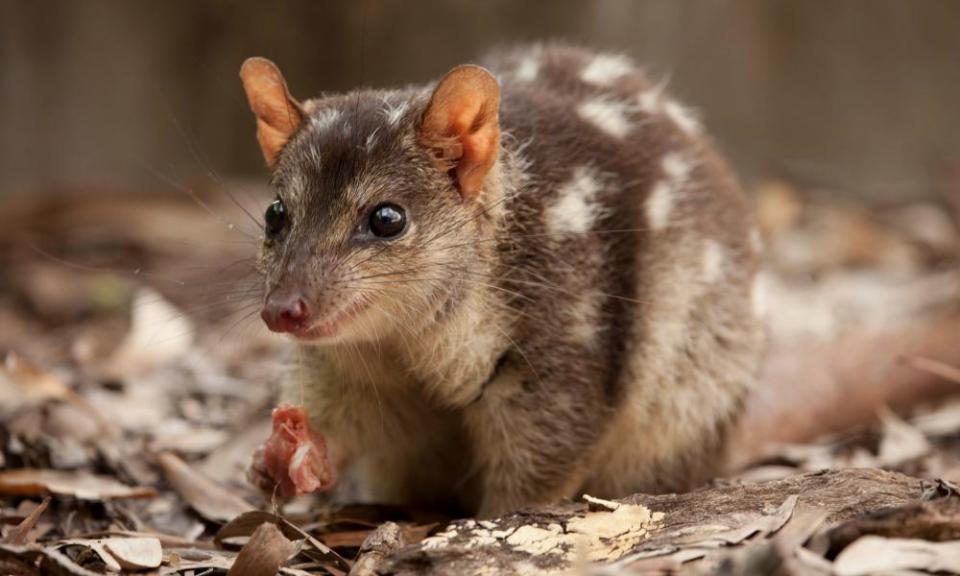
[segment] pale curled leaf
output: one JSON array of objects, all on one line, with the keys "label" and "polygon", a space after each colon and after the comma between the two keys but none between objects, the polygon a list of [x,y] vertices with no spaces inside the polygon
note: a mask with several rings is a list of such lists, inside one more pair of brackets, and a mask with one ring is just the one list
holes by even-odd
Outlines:
[{"label": "pale curled leaf", "polygon": [[105,548],[123,568],[134,570],[152,569],[160,566],[163,558],[161,542],[157,538],[143,537],[136,538],[109,538],[104,541]]},{"label": "pale curled leaf", "polygon": [[903,420],[887,408],[878,412],[884,429],[878,452],[877,462],[880,466],[893,467],[918,458],[928,454],[932,447],[923,432]]},{"label": "pale curled leaf", "polygon": [[131,328],[127,336],[108,363],[108,372],[119,377],[127,377],[132,374],[140,374],[187,354],[193,345],[195,328],[187,316],[155,291],[149,288],[142,288],[137,293],[133,302]]},{"label": "pale curled leaf", "polygon": [[69,539],[58,542],[56,546],[60,548],[71,546],[81,546],[89,549],[96,553],[110,570],[118,572],[124,570],[143,570],[159,568],[163,560],[162,546],[157,538],[145,537],[126,538],[122,537],[110,537],[93,539]]},{"label": "pale curled leaf", "polygon": [[114,572],[119,572],[123,569],[119,563],[106,549],[103,540],[99,539],[85,540],[87,539],[69,539],[56,542],[55,548],[58,549],[68,548],[72,546],[79,546],[90,550],[97,554],[108,570]]},{"label": "pale curled leaf", "polygon": [[109,477],[93,475],[88,472],[25,468],[0,472],[0,494],[19,496],[38,496],[49,494],[65,495],[85,500],[100,500],[153,497],[156,493],[153,489],[145,487],[129,487]]},{"label": "pale curled leaf", "polygon": [[157,455],[157,460],[168,482],[196,511],[209,520],[221,522],[226,522],[254,508],[247,502],[197,471],[170,451]]},{"label": "pale curled leaf", "polygon": [[859,576],[882,572],[891,572],[899,570],[921,570],[929,572],[947,572],[956,573],[960,567],[960,541],[940,542],[931,542],[923,540],[888,538],[873,536],[864,536],[843,550],[836,559],[833,566],[835,574],[839,576]]}]

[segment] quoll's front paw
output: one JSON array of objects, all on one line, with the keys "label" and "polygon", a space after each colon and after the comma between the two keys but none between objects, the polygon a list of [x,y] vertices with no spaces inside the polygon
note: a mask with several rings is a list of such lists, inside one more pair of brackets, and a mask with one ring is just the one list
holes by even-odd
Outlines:
[{"label": "quoll's front paw", "polygon": [[273,427],[272,434],[257,452],[248,475],[250,481],[266,492],[274,492],[285,498],[316,491],[329,490],[336,482],[335,469],[330,465],[325,438],[311,428],[307,414],[301,407],[282,406],[273,410]]}]

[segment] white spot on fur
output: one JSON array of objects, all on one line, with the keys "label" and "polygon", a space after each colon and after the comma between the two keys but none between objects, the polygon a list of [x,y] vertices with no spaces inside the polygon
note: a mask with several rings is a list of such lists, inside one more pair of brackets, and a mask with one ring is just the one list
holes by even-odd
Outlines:
[{"label": "white spot on fur", "polygon": [[601,54],[597,56],[587,65],[583,69],[581,73],[581,80],[586,83],[601,86],[607,86],[628,73],[633,69],[631,62],[627,57],[620,55]]},{"label": "white spot on fur", "polygon": [[672,188],[668,182],[662,181],[656,184],[650,194],[646,202],[646,208],[648,223],[651,229],[658,230],[665,228],[668,224],[673,205],[673,192]]},{"label": "white spot on fur", "polygon": [[753,312],[756,318],[761,319],[765,318],[767,314],[769,302],[769,283],[768,279],[764,273],[758,273],[755,277],[751,289],[751,295]]},{"label": "white spot on fur", "polygon": [[707,240],[704,248],[702,265],[703,269],[703,280],[708,283],[713,283],[720,279],[725,258],[724,249],[719,243],[713,240]]},{"label": "white spot on fur", "polygon": [[577,108],[577,113],[584,120],[592,124],[600,130],[618,139],[624,138],[631,131],[632,126],[627,117],[628,108],[624,103],[601,97],[596,97],[585,100]]},{"label": "white spot on fur", "polygon": [[661,161],[661,168],[668,179],[675,181],[681,181],[686,179],[692,169],[692,165],[681,153],[667,153]]},{"label": "white spot on fur", "polygon": [[662,230],[668,226],[670,218],[679,189],[686,182],[693,165],[678,153],[670,153],[665,155],[661,161],[661,168],[664,174],[664,178],[656,183],[647,199],[645,207],[649,227],[653,230]]},{"label": "white spot on fur", "polygon": [[311,125],[318,130],[325,130],[335,122],[340,117],[340,110],[333,108],[327,108],[316,113],[311,119]]},{"label": "white spot on fur", "polygon": [[672,100],[668,100],[663,105],[665,114],[683,131],[691,135],[699,133],[701,129],[699,120],[691,109],[687,108]]},{"label": "white spot on fur", "polygon": [[659,91],[655,89],[652,89],[640,94],[638,98],[638,103],[641,110],[651,115],[659,113],[659,103],[660,95]]},{"label": "white spot on fur", "polygon": [[540,62],[536,55],[530,55],[523,58],[516,69],[515,76],[517,80],[528,82],[535,80],[539,74]]},{"label": "white spot on fur", "polygon": [[389,125],[394,126],[398,124],[400,120],[406,112],[408,108],[408,104],[405,102],[401,102],[395,106],[385,101],[383,111],[387,122]]},{"label": "white spot on fur", "polygon": [[597,334],[599,326],[599,318],[600,294],[593,290],[586,290],[576,300],[570,310],[570,333],[576,342],[592,347],[597,344]]},{"label": "white spot on fur", "polygon": [[585,166],[580,166],[575,169],[572,177],[558,189],[557,199],[546,210],[546,225],[549,231],[556,233],[583,233],[589,231],[596,219],[602,211],[602,207],[596,202],[596,196],[601,187],[594,170]]}]

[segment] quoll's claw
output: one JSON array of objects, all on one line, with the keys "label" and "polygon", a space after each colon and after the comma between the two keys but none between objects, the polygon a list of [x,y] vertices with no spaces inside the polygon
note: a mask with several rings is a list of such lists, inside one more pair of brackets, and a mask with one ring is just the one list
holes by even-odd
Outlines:
[{"label": "quoll's claw", "polygon": [[273,411],[273,429],[271,435],[258,452],[249,473],[250,481],[266,492],[276,491],[278,495],[286,498],[296,495],[330,489],[336,481],[336,474],[329,461],[325,438],[310,427],[308,416],[302,408],[293,406],[280,406]]}]

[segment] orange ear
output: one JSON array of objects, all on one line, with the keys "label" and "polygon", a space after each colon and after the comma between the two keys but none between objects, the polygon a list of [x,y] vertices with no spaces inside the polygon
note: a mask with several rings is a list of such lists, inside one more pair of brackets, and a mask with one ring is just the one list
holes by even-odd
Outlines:
[{"label": "orange ear", "polygon": [[486,176],[497,159],[500,133],[498,117],[500,97],[499,85],[490,72],[478,66],[467,65],[454,68],[440,82],[434,91],[420,124],[420,141],[433,151],[443,167],[454,171],[461,195],[466,199],[475,199],[479,194]]},{"label": "orange ear", "polygon": [[280,151],[302,122],[304,114],[300,105],[289,93],[282,75],[276,65],[264,58],[254,57],[246,60],[241,67],[240,75],[251,109],[257,118],[257,138],[268,166],[273,167]]}]

